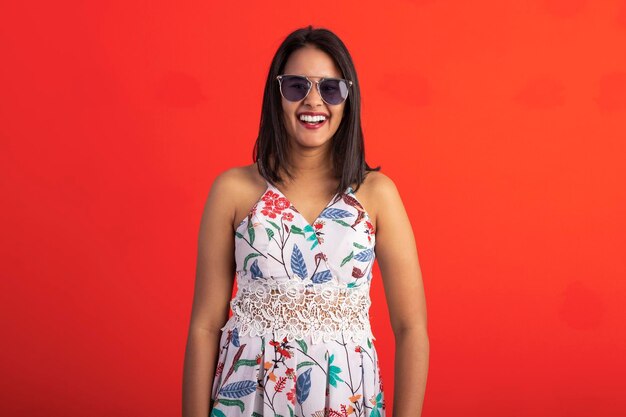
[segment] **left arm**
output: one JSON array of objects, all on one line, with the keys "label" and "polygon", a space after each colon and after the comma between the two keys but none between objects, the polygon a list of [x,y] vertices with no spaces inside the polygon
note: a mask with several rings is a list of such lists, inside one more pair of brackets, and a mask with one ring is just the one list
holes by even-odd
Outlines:
[{"label": "left arm", "polygon": [[395,392],[393,401],[394,407],[393,417],[421,417],[427,377],[429,360],[429,340],[427,330],[426,304],[421,272],[412,228],[398,191],[393,181],[380,173],[376,179],[377,201],[380,208],[376,210],[376,255],[381,272],[393,331],[395,336],[396,347],[395,352],[394,380]]}]

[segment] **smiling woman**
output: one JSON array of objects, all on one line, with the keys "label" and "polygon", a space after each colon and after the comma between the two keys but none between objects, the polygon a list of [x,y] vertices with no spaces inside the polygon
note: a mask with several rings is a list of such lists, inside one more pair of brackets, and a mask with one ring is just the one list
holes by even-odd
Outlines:
[{"label": "smiling woman", "polygon": [[[413,234],[394,182],[366,163],[360,115],[360,91],[356,71],[345,44],[331,31],[309,27],[295,31],[285,39],[274,56],[266,82],[260,126],[251,165],[229,169],[218,176],[211,188],[201,223],[196,284],[185,362],[183,389],[183,416],[242,417],[308,416],[385,417],[386,406],[378,354],[369,316],[371,283],[375,258],[379,259],[398,348],[396,355],[403,370],[395,397],[409,416],[419,416],[425,387],[428,355],[425,302]],[[237,283],[237,293],[232,300],[233,274]]]}]

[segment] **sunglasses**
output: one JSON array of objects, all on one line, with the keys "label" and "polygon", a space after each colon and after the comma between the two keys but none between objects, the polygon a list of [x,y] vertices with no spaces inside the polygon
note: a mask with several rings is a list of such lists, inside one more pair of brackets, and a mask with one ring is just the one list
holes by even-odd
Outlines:
[{"label": "sunglasses", "polygon": [[[318,92],[323,101],[330,105],[337,105],[342,103],[347,99],[349,90],[353,83],[349,80],[334,78],[322,78],[318,81],[313,81],[316,83]],[[311,90],[313,82],[305,76],[297,75],[278,75],[277,78],[279,82],[281,95],[288,101],[295,102],[300,101],[307,97]]]}]

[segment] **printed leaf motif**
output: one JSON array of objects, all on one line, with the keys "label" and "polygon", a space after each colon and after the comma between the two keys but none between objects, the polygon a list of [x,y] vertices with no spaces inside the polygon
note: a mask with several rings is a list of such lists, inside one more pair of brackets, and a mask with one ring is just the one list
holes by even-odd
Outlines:
[{"label": "printed leaf motif", "polygon": [[383,393],[381,390],[377,395],[376,397],[377,405],[379,405],[380,404],[383,397]]},{"label": "printed leaf motif", "polygon": [[304,236],[304,233],[302,229],[294,225],[291,225],[291,232],[295,234],[298,234]]},{"label": "printed leaf motif", "polygon": [[370,417],[381,417],[380,411],[379,411],[378,407],[373,407],[370,413]]},{"label": "printed leaf motif", "polygon": [[319,217],[321,218],[336,219],[340,219],[353,216],[350,212],[342,209],[334,208],[330,207],[323,210]]},{"label": "printed leaf motif", "polygon": [[352,259],[354,255],[354,251],[351,251],[351,252],[348,256],[343,259],[340,265],[341,267],[345,265],[345,263],[346,263]]},{"label": "printed leaf motif", "polygon": [[301,279],[305,279],[308,275],[306,265],[302,253],[295,243],[294,246],[291,257],[291,267],[295,275],[299,275]]},{"label": "printed leaf motif", "polygon": [[244,270],[248,269],[247,268],[247,264],[249,260],[255,257],[259,256],[259,253],[250,253],[249,256],[248,254],[244,260],[243,267]]},{"label": "printed leaf motif", "polygon": [[366,249],[366,247],[356,242],[353,242],[353,245],[358,248],[361,249]]},{"label": "printed leaf motif", "polygon": [[255,380],[250,380],[246,381],[239,381],[231,383],[225,386],[220,390],[220,394],[226,397],[235,398],[240,398],[248,395],[254,392],[256,388],[258,382]]},{"label": "printed leaf motif", "polygon": [[350,227],[352,226],[348,223],[340,219],[333,219],[333,221],[346,227]]},{"label": "printed leaf motif", "polygon": [[317,272],[312,276],[312,282],[318,284],[326,282],[330,280],[331,280],[332,276],[331,271],[327,270],[323,271]]},{"label": "printed leaf motif", "polygon": [[235,232],[236,237],[241,238],[243,238],[243,235],[240,233],[239,232]]},{"label": "printed leaf motif", "polygon": [[371,260],[373,257],[374,253],[372,249],[368,249],[363,251],[356,254],[354,258],[360,261],[365,262]]},{"label": "printed leaf motif", "polygon": [[239,359],[235,364],[235,372],[241,366],[255,366],[256,368],[257,363],[256,359]]},{"label": "printed leaf motif", "polygon": [[247,230],[248,230],[249,239],[250,241],[250,245],[253,245],[255,238],[255,229],[250,225]]},{"label": "printed leaf motif", "polygon": [[255,259],[250,268],[250,271],[252,275],[252,279],[263,278],[263,275],[261,270],[258,265],[258,259]]},{"label": "printed leaf motif", "polygon": [[337,387],[337,382],[343,382],[343,380],[337,375],[341,372],[341,368],[337,366],[333,365],[331,365],[334,359],[334,354],[330,355],[330,356],[328,364],[329,364],[329,371],[328,373],[329,383],[335,387]]},{"label": "printed leaf motif", "polygon": [[214,407],[213,408],[211,412],[211,417],[226,417],[225,413],[218,409]]},{"label": "printed leaf motif", "polygon": [[271,240],[272,239],[274,235],[274,231],[271,229],[269,228],[264,229],[266,230],[268,236],[268,240]]},{"label": "printed leaf motif", "polygon": [[242,413],[244,412],[245,408],[244,402],[240,400],[236,400],[221,398],[222,399],[218,399],[218,402],[225,405],[230,406],[235,406],[239,407]]},{"label": "printed leaf motif", "polygon": [[328,377],[329,379],[329,383],[335,387],[337,387],[337,382],[343,382],[343,380],[337,375],[341,372],[341,368],[337,366],[333,365],[329,367]]},{"label": "printed leaf motif", "polygon": [[314,362],[308,361],[304,361],[306,362],[302,362],[297,365],[296,370],[298,370],[303,367],[308,366],[313,366],[317,364]]},{"label": "printed leaf motif", "polygon": [[367,339],[368,347],[370,348],[372,347],[372,343],[370,339],[368,337]]},{"label": "printed leaf motif", "polygon": [[306,354],[307,352],[308,347],[305,341],[301,339],[296,339],[296,341],[300,346],[302,351]]},{"label": "printed leaf motif", "polygon": [[309,368],[303,373],[298,376],[296,384],[296,396],[297,400],[301,405],[308,397],[310,392],[311,386],[311,379],[310,375],[313,368]]},{"label": "printed leaf motif", "polygon": [[290,405],[288,405],[288,406],[290,413],[290,417],[294,417],[294,412]]},{"label": "printed leaf motif", "polygon": [[280,230],[280,227],[275,223],[270,220],[267,220],[268,223],[273,226],[276,230]]},{"label": "printed leaf motif", "polygon": [[314,233],[315,231],[313,227],[311,225],[307,224],[304,228],[304,232],[310,233]]},{"label": "printed leaf motif", "polygon": [[252,413],[252,417],[263,417],[263,415],[259,413],[253,411]]},{"label": "printed leaf motif", "polygon": [[235,347],[239,347],[240,345],[239,338],[238,329],[239,328],[235,327],[232,332],[231,337],[231,342]]}]

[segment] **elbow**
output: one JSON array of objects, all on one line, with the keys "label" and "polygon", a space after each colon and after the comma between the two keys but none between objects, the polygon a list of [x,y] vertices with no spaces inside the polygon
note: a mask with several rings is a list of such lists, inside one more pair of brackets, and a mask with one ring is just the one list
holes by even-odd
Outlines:
[{"label": "elbow", "polygon": [[391,326],[396,340],[410,339],[414,341],[425,343],[429,344],[429,338],[427,328],[425,325],[418,325],[412,324]]}]

